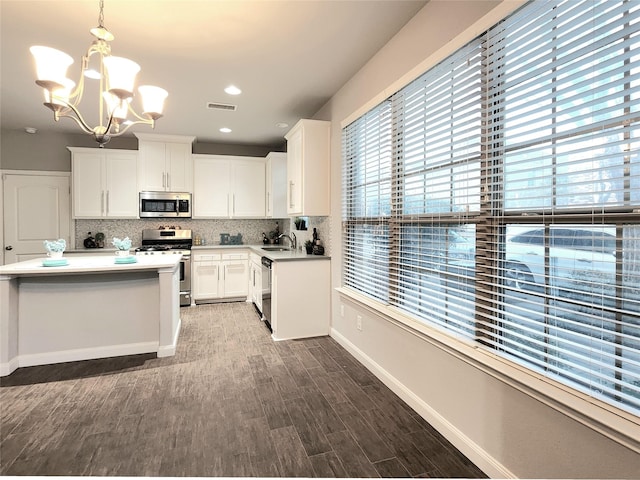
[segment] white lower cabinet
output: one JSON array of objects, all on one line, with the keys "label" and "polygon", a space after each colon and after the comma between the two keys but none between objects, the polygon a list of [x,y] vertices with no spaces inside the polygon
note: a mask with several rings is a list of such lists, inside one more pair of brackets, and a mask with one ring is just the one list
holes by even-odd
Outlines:
[{"label": "white lower cabinet", "polygon": [[222,298],[241,297],[247,297],[248,291],[248,263],[247,254],[235,254],[231,254],[230,257],[236,257],[240,255],[244,258],[229,258],[225,259],[225,255],[223,255],[222,266],[222,271],[221,294]]},{"label": "white lower cabinet", "polygon": [[222,299],[239,298],[246,299],[248,294],[248,281],[249,277],[248,256],[247,251],[201,250],[192,252],[192,298],[197,303]]},{"label": "white lower cabinet", "polygon": [[219,289],[220,277],[219,273],[220,267],[220,254],[208,253],[198,253],[192,255],[192,297],[194,301],[219,298]]},{"label": "white lower cabinet", "polygon": [[276,340],[283,340],[328,335],[330,331],[330,259],[291,261],[276,261],[272,263],[271,317],[272,337]]}]

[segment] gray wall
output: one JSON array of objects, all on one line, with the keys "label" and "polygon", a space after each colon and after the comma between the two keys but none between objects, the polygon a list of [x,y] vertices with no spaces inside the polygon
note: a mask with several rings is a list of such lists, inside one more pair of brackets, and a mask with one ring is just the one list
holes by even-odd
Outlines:
[{"label": "gray wall", "polygon": [[[70,134],[43,132],[29,134],[22,130],[13,130],[3,129],[0,133],[0,169],[13,170],[71,171],[71,158],[70,153],[66,148],[67,146],[86,147],[96,147],[96,143],[89,134]],[[218,144],[204,143],[196,141],[193,145],[193,153],[265,157],[270,151],[285,151],[285,143],[269,146],[251,145]],[[137,150],[138,146],[137,137],[115,137],[104,147],[111,149],[126,149]]]},{"label": "gray wall", "polygon": [[[0,148],[0,169],[15,170],[66,171],[71,171],[71,155],[66,146],[89,147],[95,147],[96,143],[91,136],[84,134],[77,134],[71,135],[58,133],[40,132],[31,135],[22,130],[13,130],[3,129],[0,133],[1,137]],[[114,139],[109,143],[108,148],[131,149],[137,149],[137,139],[119,137]]]},{"label": "gray wall", "polygon": [[[341,284],[342,258],[341,221],[341,123],[376,97],[381,100],[394,92],[394,88],[435,60],[429,57],[450,42],[459,43],[457,37],[472,25],[472,39],[507,13],[495,10],[517,8],[517,2],[485,1],[444,1],[432,0],[313,117],[332,121],[331,172],[332,288],[332,335],[452,441],[459,448],[490,475],[496,477],[547,478],[638,478],[640,463],[637,425],[635,429],[635,451],[606,436],[607,425],[597,425],[566,406],[536,393],[547,386],[539,381],[534,391],[492,371],[484,363],[469,360],[483,355],[467,345],[469,358],[459,354],[465,345],[443,334],[439,343],[437,332],[419,333],[367,306],[362,302],[356,302],[335,291]],[[489,13],[493,17],[490,24],[478,30],[477,22]],[[356,327],[357,316],[361,316],[363,329],[359,331]],[[620,421],[611,414],[611,425]],[[624,424],[630,431],[635,427]],[[640,421],[634,416],[636,426]]]}]

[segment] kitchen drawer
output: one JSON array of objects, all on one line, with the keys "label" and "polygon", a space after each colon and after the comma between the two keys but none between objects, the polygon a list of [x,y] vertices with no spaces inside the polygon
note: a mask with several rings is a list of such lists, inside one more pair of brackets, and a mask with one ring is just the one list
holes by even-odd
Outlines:
[{"label": "kitchen drawer", "polygon": [[222,260],[248,260],[248,253],[245,253],[239,252],[237,253],[223,253],[222,256]]},{"label": "kitchen drawer", "polygon": [[218,254],[210,254],[208,253],[204,254],[200,253],[198,254],[194,254],[193,257],[193,261],[196,262],[203,262],[220,261],[222,255]]}]

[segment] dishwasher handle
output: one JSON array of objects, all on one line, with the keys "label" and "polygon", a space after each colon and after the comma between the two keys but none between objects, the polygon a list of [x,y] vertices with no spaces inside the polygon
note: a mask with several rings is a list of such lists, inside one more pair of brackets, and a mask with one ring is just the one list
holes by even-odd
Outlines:
[{"label": "dishwasher handle", "polygon": [[272,267],[272,260],[267,257],[261,257],[261,261],[262,265],[269,269],[273,268]]}]

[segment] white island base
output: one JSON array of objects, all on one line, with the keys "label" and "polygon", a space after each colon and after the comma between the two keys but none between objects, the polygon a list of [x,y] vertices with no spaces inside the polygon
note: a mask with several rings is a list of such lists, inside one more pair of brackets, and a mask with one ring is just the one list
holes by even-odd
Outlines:
[{"label": "white island base", "polygon": [[179,255],[136,257],[138,262],[130,264],[115,264],[113,256],[71,257],[68,265],[60,267],[42,267],[42,258],[0,267],[0,376],[6,376],[19,367],[155,352],[160,357],[174,355],[180,327],[179,286]]}]

